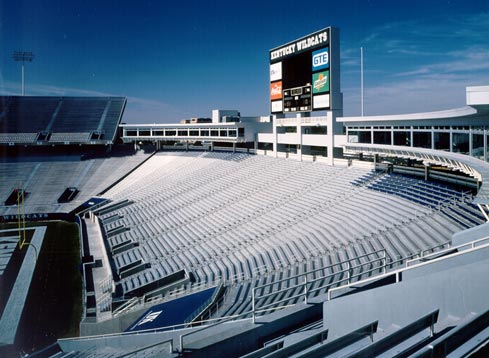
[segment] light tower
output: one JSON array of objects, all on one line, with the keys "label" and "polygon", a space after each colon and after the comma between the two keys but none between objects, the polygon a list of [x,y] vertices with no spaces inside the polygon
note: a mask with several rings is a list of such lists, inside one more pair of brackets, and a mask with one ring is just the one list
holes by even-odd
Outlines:
[{"label": "light tower", "polygon": [[24,79],[24,66],[25,62],[32,62],[34,58],[34,54],[32,52],[18,51],[14,51],[12,57],[16,62],[22,62],[22,96],[26,95],[25,94]]}]

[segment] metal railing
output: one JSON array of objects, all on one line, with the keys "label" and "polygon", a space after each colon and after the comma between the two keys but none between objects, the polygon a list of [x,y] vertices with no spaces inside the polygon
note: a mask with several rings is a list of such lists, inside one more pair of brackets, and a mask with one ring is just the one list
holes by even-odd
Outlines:
[{"label": "metal railing", "polygon": [[[256,319],[256,314],[280,309],[290,306],[285,304],[302,297],[307,305],[309,296],[322,290],[326,290],[333,286],[344,282],[351,283],[355,278],[378,271],[385,273],[387,269],[387,254],[385,249],[381,249],[366,254],[357,256],[353,259],[346,260],[324,267],[319,268],[259,286],[252,288],[252,318],[254,323]],[[259,293],[260,289],[263,292],[265,288],[293,282],[294,281],[302,281],[279,290],[275,290],[262,294]],[[280,294],[286,295],[287,292],[291,293],[288,297],[259,306],[259,302]],[[318,273],[330,270],[330,274],[308,280],[308,276],[314,276]],[[367,262],[356,264],[351,263],[354,261],[358,261],[363,258],[367,258]],[[360,269],[367,266],[371,268],[355,273],[355,270]],[[320,285],[329,279],[333,280],[327,284]],[[318,281],[320,283],[319,287],[313,288]],[[337,281],[333,279],[337,276],[341,276]],[[339,266],[340,270],[333,270]],[[342,278],[343,274],[346,274],[346,278]],[[373,256],[378,256],[371,259],[369,259]],[[299,292],[294,294],[295,290]]]},{"label": "metal railing", "polygon": [[455,255],[462,255],[472,251],[489,247],[489,235],[487,237],[475,240],[471,242],[459,245],[427,255],[409,260],[405,261],[405,267],[381,275],[375,276],[356,282],[332,288],[327,292],[327,299],[329,300],[333,299],[332,294],[340,290],[345,290],[354,286],[363,285],[371,282],[376,281],[388,276],[395,275],[396,279],[398,283],[403,272],[416,268],[428,265],[444,260],[448,257],[452,257]]},{"label": "metal railing", "polygon": [[[489,236],[466,244],[428,254],[426,253],[448,245],[448,243],[439,244],[427,249],[421,250],[417,253],[395,260],[388,260],[385,249],[379,250],[331,265],[309,271],[267,284],[253,288],[252,292],[254,297],[257,289],[261,289],[302,277],[302,282],[289,287],[284,290],[303,288],[303,292],[296,296],[304,298],[304,302],[308,303],[307,298],[315,292],[326,290],[328,300],[332,300],[332,294],[340,290],[351,288],[381,279],[394,274],[398,280],[401,273],[414,268],[436,262],[445,258],[438,255],[455,250],[462,251],[456,254],[462,254],[467,251],[481,248],[489,247]],[[200,327],[178,335],[180,353],[184,351],[184,339],[189,336],[224,323],[239,320],[251,319],[255,324],[257,314],[273,311],[294,305],[284,305],[270,308],[270,304],[261,306],[252,303],[252,309],[236,315],[214,318],[152,329],[130,332],[81,337],[76,340],[103,339],[121,337],[128,335],[138,335],[168,331],[174,332],[182,331],[195,326]],[[329,277],[343,274],[347,273],[347,277],[312,289],[314,283]],[[307,275],[312,275],[318,272],[332,269],[335,266],[341,266],[340,270],[324,276],[310,280],[307,279]],[[381,253],[381,256],[360,264],[352,264],[356,259],[370,256]],[[154,346],[170,343],[171,352],[177,352],[172,338],[159,343]],[[367,270],[356,273],[354,271],[361,267],[375,264],[375,262],[380,262],[380,264]],[[252,298],[253,300],[266,298],[272,295],[277,295],[281,291],[276,291]],[[362,280],[355,280],[355,278],[360,277],[368,273],[375,273],[377,270],[381,273]],[[404,263],[405,267],[391,271],[387,270]],[[332,287],[345,281],[347,283],[336,287]],[[120,306],[118,310],[125,310]],[[412,264],[416,261],[420,261],[416,264]],[[282,303],[278,301],[272,304]],[[430,256],[435,258],[429,260]]]},{"label": "metal railing", "polygon": [[406,261],[406,268],[415,265],[416,263],[420,263],[435,259],[441,255],[448,252],[456,251],[460,252],[477,248],[477,247],[489,245],[489,236],[482,238],[463,244],[451,247],[446,250],[439,251],[430,253],[428,254],[424,254],[429,250],[422,250],[419,257],[410,259]]}]

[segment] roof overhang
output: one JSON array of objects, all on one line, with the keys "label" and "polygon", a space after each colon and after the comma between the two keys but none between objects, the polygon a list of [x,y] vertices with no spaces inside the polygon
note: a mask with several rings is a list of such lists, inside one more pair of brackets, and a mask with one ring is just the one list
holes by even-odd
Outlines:
[{"label": "roof overhang", "polygon": [[442,120],[456,118],[458,119],[471,117],[478,114],[478,110],[470,106],[466,106],[461,108],[449,110],[430,112],[406,114],[394,115],[372,116],[339,117],[338,116],[337,121],[347,124],[354,123],[377,122],[388,122],[411,121]]}]

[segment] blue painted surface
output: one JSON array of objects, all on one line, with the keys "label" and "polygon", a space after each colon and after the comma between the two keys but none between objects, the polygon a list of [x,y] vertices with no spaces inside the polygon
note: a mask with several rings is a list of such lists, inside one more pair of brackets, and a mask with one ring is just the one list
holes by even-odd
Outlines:
[{"label": "blue painted surface", "polygon": [[194,312],[207,302],[211,298],[217,288],[215,287],[209,289],[153,306],[134,322],[125,332],[132,332],[151,329],[155,329],[184,323],[187,318],[191,316]]}]

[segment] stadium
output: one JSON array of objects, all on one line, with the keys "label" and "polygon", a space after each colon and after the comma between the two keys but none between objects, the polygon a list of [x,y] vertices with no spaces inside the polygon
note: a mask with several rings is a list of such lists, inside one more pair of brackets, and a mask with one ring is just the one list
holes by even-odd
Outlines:
[{"label": "stadium", "polygon": [[329,27],[270,50],[270,116],[245,117],[237,110],[213,110],[211,118],[195,118],[175,124],[128,124],[124,122],[125,97],[62,97],[0,96],[1,193],[0,272],[0,353],[4,356],[55,357],[459,357],[483,357],[489,355],[489,283],[487,279],[489,263],[489,86],[466,87],[466,107],[435,112],[382,116],[343,117],[339,62],[339,29]]}]

